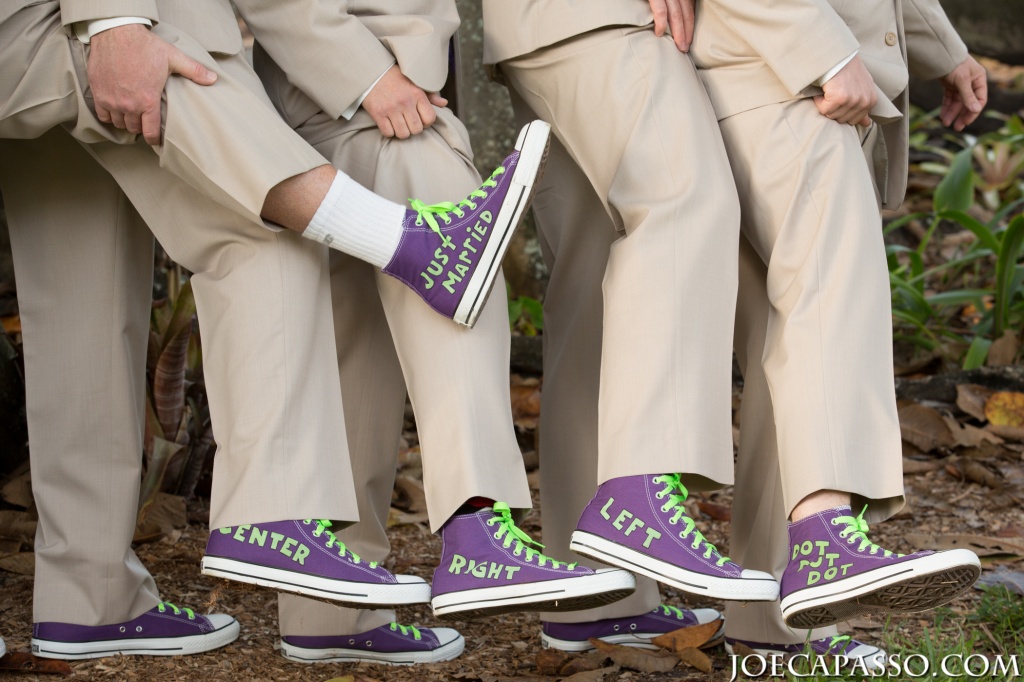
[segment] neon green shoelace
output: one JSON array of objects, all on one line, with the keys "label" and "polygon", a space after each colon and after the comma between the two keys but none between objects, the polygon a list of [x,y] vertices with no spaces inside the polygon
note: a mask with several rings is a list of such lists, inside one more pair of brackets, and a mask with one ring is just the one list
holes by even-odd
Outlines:
[{"label": "neon green shoelace", "polygon": [[438,216],[446,224],[450,224],[452,220],[448,214],[454,214],[461,219],[465,214],[464,207],[474,211],[477,207],[474,199],[484,199],[488,196],[486,189],[497,187],[496,177],[506,172],[504,166],[499,166],[485,182],[465,199],[457,204],[446,202],[430,205],[415,199],[409,199],[411,208],[418,213],[415,225],[422,226],[425,221],[434,232],[440,236],[446,246],[451,242],[450,238],[442,233],[437,221]]},{"label": "neon green shoelace", "polygon": [[846,524],[846,528],[839,532],[839,538],[846,538],[848,543],[852,544],[856,541],[861,541],[856,550],[862,552],[869,549],[871,555],[876,555],[880,549],[885,557],[893,556],[900,557],[905,556],[885,549],[870,541],[866,535],[869,527],[863,517],[867,509],[866,504],[858,516],[842,516],[832,519],[831,523],[835,525]]},{"label": "neon green shoelace", "polygon": [[828,652],[831,652],[833,648],[840,644],[843,644],[845,649],[845,645],[851,641],[852,637],[849,635],[836,635],[831,638],[828,648]]},{"label": "neon green shoelace", "polygon": [[708,559],[717,554],[719,558],[716,560],[717,566],[723,566],[730,558],[722,556],[715,546],[708,541],[700,531],[696,529],[694,521],[688,516],[684,504],[688,496],[688,491],[682,483],[679,474],[667,474],[654,478],[655,482],[663,483],[667,486],[655,495],[658,499],[669,498],[661,508],[661,512],[668,512],[674,509],[674,514],[668,521],[674,525],[681,521],[684,525],[684,530],[678,536],[683,539],[693,536],[691,548],[697,551],[703,543],[705,549],[703,556]]},{"label": "neon green shoelace", "polygon": [[[303,523],[307,525],[315,521],[317,528],[312,531],[313,537],[319,537],[326,533],[328,538],[327,547],[329,548],[335,546],[339,547],[339,556],[345,557],[347,553],[357,565],[361,560],[359,556],[347,548],[345,544],[337,538],[334,533],[328,530],[332,524],[329,520],[316,520],[306,519]],[[379,564],[376,562],[369,562],[370,568],[376,568]]]},{"label": "neon green shoelace", "polygon": [[169,602],[160,602],[157,607],[159,613],[164,613],[169,608],[172,610],[174,615],[179,615],[183,611],[185,612],[189,620],[195,620],[195,614],[193,610],[189,608],[180,608]]},{"label": "neon green shoelace", "polygon": [[684,615],[681,609],[670,605],[664,604],[660,604],[657,610],[660,609],[663,615],[670,616],[674,616],[678,619],[683,619]]},{"label": "neon green shoelace", "polygon": [[564,565],[570,570],[576,567],[576,562],[570,564],[556,560],[543,554],[528,545],[533,545],[541,548],[545,546],[534,540],[527,534],[516,526],[511,516],[511,511],[508,505],[502,502],[496,502],[493,507],[494,516],[487,520],[487,526],[499,525],[494,535],[495,539],[504,539],[502,545],[507,549],[514,543],[513,556],[520,556],[525,549],[527,562],[531,562],[535,556],[541,568],[550,561],[555,569]]},{"label": "neon green shoelace", "polygon": [[414,626],[410,625],[408,626],[400,624],[396,622],[392,622],[390,625],[390,631],[400,631],[402,635],[407,635],[411,632],[415,640],[421,640],[421,632]]}]

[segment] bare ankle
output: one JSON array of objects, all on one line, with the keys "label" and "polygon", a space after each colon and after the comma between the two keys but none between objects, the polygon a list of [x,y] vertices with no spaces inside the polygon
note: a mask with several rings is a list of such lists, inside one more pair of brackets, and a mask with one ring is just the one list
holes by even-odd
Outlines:
[{"label": "bare ankle", "polygon": [[805,497],[795,506],[790,516],[791,522],[796,522],[816,513],[829,509],[851,504],[851,494],[833,490],[820,490]]}]

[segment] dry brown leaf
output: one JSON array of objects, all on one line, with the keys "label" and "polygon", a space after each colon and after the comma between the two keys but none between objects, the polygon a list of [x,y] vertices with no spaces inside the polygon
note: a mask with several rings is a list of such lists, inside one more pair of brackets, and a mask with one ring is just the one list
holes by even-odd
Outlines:
[{"label": "dry brown leaf", "polygon": [[326,682],[355,682],[354,675],[345,675],[347,676],[332,678]]},{"label": "dry brown leaf", "polygon": [[0,325],[7,334],[11,335],[18,334],[22,332],[21,320],[19,315],[12,316],[8,316],[0,318]]},{"label": "dry brown leaf", "polygon": [[1011,555],[1024,557],[1024,540],[1019,544],[1005,538],[998,538],[967,534],[943,534],[911,533],[904,536],[907,542],[916,549],[926,550],[942,550],[962,548],[969,549],[979,556]]},{"label": "dry brown leaf", "polygon": [[985,429],[1006,440],[1018,442],[1024,442],[1024,427],[1018,426],[1001,425],[993,424],[987,424]]},{"label": "dry brown leaf", "polygon": [[138,522],[132,542],[149,542],[158,540],[164,537],[172,536],[175,530],[187,527],[187,516],[185,499],[179,496],[160,492],[156,494],[153,502],[145,507],[140,513]]},{"label": "dry brown leaf", "polygon": [[747,645],[740,642],[738,642],[732,645],[733,654],[742,658],[759,655],[754,650]]},{"label": "dry brown leaf", "polygon": [[426,512],[422,512],[413,514],[404,512],[393,507],[389,509],[389,514],[386,523],[387,528],[391,528],[403,525],[413,525],[427,523],[430,517]]},{"label": "dry brown leaf", "polygon": [[731,521],[731,508],[717,504],[708,502],[698,501],[697,504],[701,512],[713,519],[717,521]]},{"label": "dry brown leaf", "polygon": [[993,342],[990,347],[986,362],[987,366],[994,367],[1012,365],[1020,349],[1020,341],[1015,331],[1007,329],[1001,337]]},{"label": "dry brown leaf", "polygon": [[0,659],[0,671],[11,671],[15,673],[28,674],[32,673],[54,675],[69,676],[73,674],[72,668],[64,661],[39,658],[29,653],[11,652]]},{"label": "dry brown leaf", "polygon": [[962,384],[957,386],[957,406],[963,411],[969,415],[981,421],[987,421],[985,414],[985,403],[996,391],[976,384]]},{"label": "dry brown leaf", "polygon": [[994,394],[985,402],[985,414],[990,423],[996,426],[1024,427],[1024,393],[1003,391]]},{"label": "dry brown leaf", "polygon": [[926,461],[915,460],[903,457],[903,474],[910,475],[924,473],[936,470],[942,466],[942,462],[938,460]]},{"label": "dry brown leaf", "polygon": [[611,667],[577,672],[567,677],[563,678],[561,682],[610,682],[619,678],[620,667],[616,665]]},{"label": "dry brown leaf", "polygon": [[394,505],[412,513],[427,512],[426,497],[422,482],[407,476],[401,475],[396,477],[395,482],[395,489],[399,494],[399,498]]},{"label": "dry brown leaf", "polygon": [[32,543],[35,537],[37,521],[35,516],[28,512],[9,510],[0,511],[0,537],[17,540],[23,542]]},{"label": "dry brown leaf", "polygon": [[538,383],[525,381],[520,384],[514,384],[510,386],[510,395],[513,420],[516,425],[527,429],[536,428],[540,412],[540,401],[541,391]]},{"label": "dry brown leaf", "polygon": [[30,576],[34,575],[35,565],[35,555],[31,552],[21,552],[0,557],[0,570],[22,575]]},{"label": "dry brown leaf", "polygon": [[968,480],[977,483],[982,484],[994,489],[1001,489],[1004,484],[1003,477],[998,473],[992,471],[981,462],[973,459],[965,459],[960,462],[960,466],[964,476]]},{"label": "dry brown leaf", "polygon": [[708,656],[696,648],[689,648],[675,653],[681,661],[707,674],[712,673],[712,662]]},{"label": "dry brown leaf", "polygon": [[32,507],[34,502],[32,493],[30,472],[26,471],[6,483],[0,491],[0,496],[7,502],[13,505],[26,509]]},{"label": "dry brown leaf", "polygon": [[652,651],[611,644],[592,637],[589,642],[596,647],[599,651],[621,667],[647,673],[666,672],[673,669],[678,664],[679,660],[676,656],[662,651]]},{"label": "dry brown leaf", "polygon": [[715,638],[721,628],[722,624],[720,620],[711,622],[677,629],[659,636],[652,639],[652,643],[667,650],[678,653],[684,650],[692,648],[698,648]]},{"label": "dry brown leaf", "polygon": [[989,431],[969,424],[960,424],[954,417],[945,414],[943,418],[957,446],[972,448],[979,447],[983,442],[987,442],[995,444],[1001,444],[1005,441]]},{"label": "dry brown leaf", "polygon": [[544,648],[537,652],[536,661],[537,672],[543,675],[558,675],[563,667],[571,657],[566,653],[557,649],[548,648]]},{"label": "dry brown leaf", "polygon": [[939,447],[952,447],[955,443],[953,436],[939,412],[932,408],[915,403],[904,403],[899,408],[898,412],[902,438],[914,445],[924,452],[929,452]]},{"label": "dry brown leaf", "polygon": [[591,654],[589,655],[574,658],[567,663],[559,670],[559,674],[563,676],[570,676],[582,672],[594,671],[603,668],[604,656],[600,654]]}]

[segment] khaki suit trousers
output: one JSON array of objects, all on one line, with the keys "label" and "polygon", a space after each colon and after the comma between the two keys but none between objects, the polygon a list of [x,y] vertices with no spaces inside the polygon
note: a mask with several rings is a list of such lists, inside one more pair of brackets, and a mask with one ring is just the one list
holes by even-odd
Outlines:
[{"label": "khaki suit trousers", "polygon": [[[149,287],[137,274],[153,265],[133,236],[121,240],[127,225],[111,219],[126,196],[171,256],[194,274],[192,279],[204,343],[204,370],[218,449],[211,512],[212,527],[294,518],[357,519],[333,346],[327,250],[292,233],[275,233],[254,225],[268,189],[284,179],[326,163],[277,116],[242,54],[211,56],[170,25],[158,24],[158,33],[218,72],[218,83],[206,89],[173,77],[166,90],[165,140],[158,157],[145,143],[133,143],[94,120],[82,79],[85,49],[62,32],[56,1],[27,7],[0,26],[0,64],[28,64],[29,78],[10,68],[0,74],[0,137],[35,137],[61,124],[83,145],[72,155],[68,133],[60,129],[41,141],[7,142],[0,157],[15,246],[15,264],[23,299],[23,326],[28,349],[37,339],[45,354],[27,350],[28,413],[36,501],[41,515],[37,541],[36,620],[94,625],[132,619],[153,605],[154,590],[129,549],[138,485],[114,483],[138,478],[137,428],[141,404],[138,334],[145,334],[146,316],[136,320]],[[78,319],[81,283],[95,280],[100,267],[94,263],[113,263],[113,275],[87,307],[111,327],[88,335],[85,344],[64,330],[68,320]],[[107,179],[94,194],[36,205],[41,192],[63,189],[51,183],[50,163],[69,166],[64,172],[95,179],[108,172],[125,196],[114,195]],[[27,163],[52,142],[48,165]],[[90,401],[67,410],[67,392]],[[109,395],[110,407],[101,404],[95,395]],[[134,458],[132,470],[117,473]],[[85,182],[68,178],[69,188]]]},{"label": "khaki suit trousers", "polygon": [[[397,462],[398,443],[407,388],[416,417],[423,464],[424,484],[431,526],[435,533],[466,500],[477,496],[506,501],[513,509],[527,510],[533,505],[514,431],[508,392],[509,332],[502,278],[473,330],[458,327],[426,308],[412,290],[372,266],[340,253],[332,253],[331,275],[338,360],[361,522],[339,533],[340,538],[362,557],[382,561],[390,551],[386,528]],[[384,138],[368,114],[362,110],[348,123],[318,114],[298,128],[298,132],[339,169],[385,198],[402,201],[411,196],[431,203],[467,194],[479,185],[466,130],[448,109],[439,109],[437,122],[423,133],[404,140]],[[333,635],[362,633],[395,620],[394,612],[345,609],[281,593],[278,600],[282,635]]]},{"label": "khaki suit trousers", "polygon": [[735,252],[738,240],[738,202],[714,115],[689,56],[678,52],[669,37],[658,38],[649,27],[602,29],[500,64],[506,80],[536,116],[548,122],[573,161],[582,170],[621,237],[610,247],[603,283],[604,316],[597,442],[598,482],[621,476],[681,471],[693,489],[708,489],[732,482],[730,405],[731,345],[736,286]]}]

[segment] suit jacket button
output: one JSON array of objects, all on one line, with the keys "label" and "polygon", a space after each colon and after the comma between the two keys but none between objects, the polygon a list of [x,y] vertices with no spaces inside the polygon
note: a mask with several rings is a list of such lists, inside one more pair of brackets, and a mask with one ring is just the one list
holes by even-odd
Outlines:
[{"label": "suit jacket button", "polygon": [[885,36],[885,41],[888,46],[893,46],[897,44],[897,35],[892,32],[888,32]]}]

